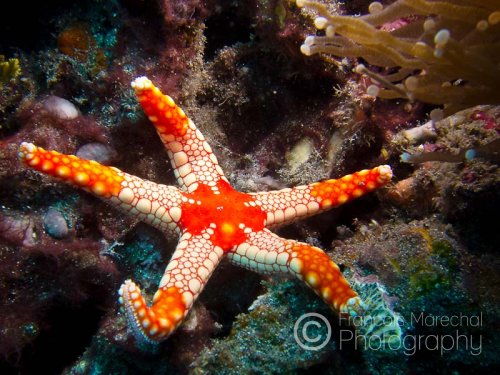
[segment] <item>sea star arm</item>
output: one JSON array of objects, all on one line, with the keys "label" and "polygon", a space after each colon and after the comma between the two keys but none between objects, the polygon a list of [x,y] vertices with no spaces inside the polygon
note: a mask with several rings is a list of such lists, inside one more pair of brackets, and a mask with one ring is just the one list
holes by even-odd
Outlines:
[{"label": "sea star arm", "polygon": [[187,232],[181,236],[180,241],[167,267],[158,289],[154,297],[152,306],[148,307],[138,287],[130,280],[125,281],[119,290],[120,300],[133,333],[139,340],[154,343],[164,340],[180,325],[194,302],[203,289],[207,281],[223,256],[223,250],[211,243],[205,231],[201,235],[193,236]]},{"label": "sea star arm", "polygon": [[270,226],[286,224],[298,219],[314,215],[320,212],[325,211],[338,206],[363,195],[371,191],[388,183],[392,177],[392,173],[391,168],[387,165],[383,165],[367,170],[362,170],[345,176],[338,179],[333,179],[276,191],[253,193],[249,194],[255,199],[255,203],[263,209],[267,213],[266,226]]},{"label": "sea star arm", "polygon": [[239,245],[228,253],[228,259],[234,264],[263,274],[276,273],[286,273],[291,274],[302,280],[310,287],[334,310],[352,315],[360,314],[362,310],[362,303],[356,292],[352,290],[348,282],[341,273],[338,266],[333,262],[323,250],[305,243],[281,238],[268,230],[250,233],[247,241]]},{"label": "sea star arm", "polygon": [[213,186],[219,178],[226,179],[210,146],[192,121],[186,115],[182,109],[176,105],[171,97],[163,94],[147,77],[139,77],[132,82],[132,87],[134,88],[139,101],[149,119],[154,125],[160,137],[166,148],[177,179],[181,189],[190,192],[195,191],[199,181]]},{"label": "sea star arm", "polygon": [[67,155],[54,151],[49,151],[30,143],[23,142],[20,146],[19,157],[26,165],[36,170],[64,181],[83,189],[104,200],[112,203],[124,211],[159,229],[170,232],[177,230],[181,214],[180,206],[182,199],[182,194],[176,187],[157,184],[125,173],[116,168],[105,166],[94,161],[81,159],[73,155]]}]

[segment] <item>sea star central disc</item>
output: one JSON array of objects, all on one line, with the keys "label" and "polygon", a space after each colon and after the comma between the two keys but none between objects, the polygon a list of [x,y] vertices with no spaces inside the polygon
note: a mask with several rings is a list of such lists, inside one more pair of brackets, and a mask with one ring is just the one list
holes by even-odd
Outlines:
[{"label": "sea star central disc", "polygon": [[213,189],[206,184],[200,183],[195,192],[183,194],[189,200],[181,205],[183,213],[180,224],[188,232],[194,235],[200,235],[205,229],[210,237],[211,242],[225,251],[228,251],[247,240],[249,231],[257,232],[263,229],[265,224],[266,214],[261,208],[256,206],[253,198],[247,194],[236,191],[225,181],[220,179]]}]

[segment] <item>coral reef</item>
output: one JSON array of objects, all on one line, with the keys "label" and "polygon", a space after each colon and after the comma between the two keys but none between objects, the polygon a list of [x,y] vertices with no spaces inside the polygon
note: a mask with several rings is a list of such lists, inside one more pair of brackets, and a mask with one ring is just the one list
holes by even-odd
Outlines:
[{"label": "coral reef", "polygon": [[[499,112],[498,1],[446,0],[386,0],[378,2],[322,0],[319,7],[308,1],[268,0],[219,1],[179,0],[50,1],[29,3],[7,2],[0,13],[0,53],[3,57],[0,94],[0,373],[134,374],[153,373],[175,374],[272,372],[277,373],[493,373],[498,366],[499,341],[496,328],[500,310],[497,216],[500,205],[498,159]],[[116,301],[118,286],[130,276],[143,285],[148,303],[176,244],[157,231],[121,215],[87,195],[24,169],[16,156],[22,140],[123,169],[135,175],[167,185],[175,184],[161,143],[140,111],[128,83],[139,75],[147,75],[181,104],[206,137],[232,185],[243,191],[273,190],[321,179],[335,178],[359,169],[387,163],[394,169],[394,182],[388,188],[335,211],[278,229],[278,234],[327,249],[355,290],[372,303],[371,315],[377,316],[376,305],[383,300],[388,324],[375,320],[343,322],[301,283],[260,276],[222,262],[184,324],[165,343],[155,348],[135,345]],[[331,325],[332,338],[320,351],[304,351],[294,339],[294,325],[303,313],[321,313]],[[389,339],[399,336],[406,347],[387,350],[366,349],[355,333],[390,333]],[[327,330],[310,327],[310,333],[325,337]],[[23,72],[12,79],[17,63]],[[450,326],[450,318],[459,319],[459,326]],[[418,338],[429,345],[417,347]]]},{"label": "coral reef", "polygon": [[[294,340],[294,324],[301,315],[311,311],[326,312],[310,295],[295,292],[298,286],[292,281],[272,285],[266,284],[271,290],[266,294],[260,296],[250,308],[250,312],[238,316],[228,337],[215,341],[212,347],[202,352],[195,362],[195,369],[194,374],[211,373],[233,374],[268,373],[289,372],[293,370],[303,369],[322,362],[323,352],[303,350]],[[332,340],[323,350],[331,353],[336,348]],[[322,326],[319,335],[326,335],[326,327]]]},{"label": "coral reef", "polygon": [[[273,373],[287,373],[314,368],[325,373],[331,373],[328,366],[335,366],[333,360],[342,355],[349,356],[353,351],[354,322],[347,318],[328,319],[330,334],[325,321],[319,321],[316,331],[310,334],[317,338],[322,338],[332,334],[332,339],[320,350],[306,350],[297,344],[298,337],[303,340],[303,326],[296,325],[302,316],[313,311],[328,316],[328,312],[309,295],[296,292],[302,288],[295,281],[277,282],[273,280],[264,283],[268,292],[260,296],[249,308],[250,312],[238,315],[229,335],[222,339],[218,339],[196,359],[193,374],[210,373],[232,374]],[[384,300],[384,292],[377,282],[354,281],[356,288],[368,305],[367,310],[374,319],[369,322],[360,323],[358,328],[366,339],[386,340],[381,345],[387,349],[390,341],[395,348],[401,338],[402,332],[399,318],[391,311],[387,309],[387,304]],[[368,362],[377,360],[377,355],[370,358],[370,354],[366,353]],[[386,359],[392,355],[388,349],[385,353]],[[365,349],[360,345],[361,352]]]},{"label": "coral reef", "polygon": [[[498,314],[494,301],[498,300],[498,291],[494,288],[480,288],[485,275],[491,275],[492,270],[498,266],[498,260],[486,254],[478,254],[457,240],[460,236],[453,227],[430,217],[420,220],[413,220],[407,223],[396,222],[382,226],[372,225],[362,230],[362,226],[350,237],[343,241],[336,241],[335,256],[343,257],[345,263],[350,264],[360,272],[367,272],[376,274],[381,282],[386,285],[393,297],[397,297],[397,310],[409,325],[405,338],[407,347],[403,348],[409,353],[410,348],[423,357],[419,367],[431,372],[437,361],[459,371],[461,369],[469,369],[481,363],[485,366],[496,363],[494,352],[500,345],[498,338],[488,327]],[[440,356],[442,347],[412,347],[412,341],[420,336],[424,338],[433,334],[439,337],[458,333],[469,340],[450,349],[445,349],[446,357]],[[457,325],[434,323],[427,323],[418,317],[422,316],[439,317],[474,317],[482,321],[466,320]],[[488,277],[490,282],[496,283],[495,278]],[[475,348],[474,355],[471,345]]]},{"label": "coral reef", "polygon": [[[474,226],[471,232],[480,231],[487,235],[482,239],[492,238],[487,233],[491,225],[481,219],[490,211],[486,202],[480,203],[474,199],[491,199],[492,203],[496,202],[496,191],[499,180],[497,175],[498,167],[498,134],[491,123],[499,123],[499,107],[491,106],[481,106],[468,109],[431,124],[434,135],[432,140],[427,140],[421,144],[413,144],[414,139],[407,139],[408,129],[395,136],[390,149],[392,153],[399,153],[403,162],[416,163],[414,173],[398,183],[389,195],[397,201],[401,197],[412,195],[419,198],[418,203],[411,212],[421,214],[433,206],[438,209],[448,220],[459,221],[466,218],[470,209],[482,207],[484,214],[472,214],[482,222],[475,226],[472,221],[464,220],[463,224],[467,223]],[[403,199],[408,209],[412,204],[412,199]],[[484,193],[476,195],[479,190]],[[482,114],[478,120],[478,113]],[[487,117],[488,121],[482,119]]]},{"label": "coral reef", "polygon": [[[91,339],[91,333],[98,324],[103,311],[112,306],[112,294],[115,288],[115,274],[112,267],[104,265],[90,244],[81,243],[79,248],[70,244],[57,256],[32,250],[20,251],[18,247],[1,244],[0,253],[2,268],[2,275],[0,279],[0,293],[2,301],[0,308],[0,323],[2,338],[0,347],[2,359],[13,365],[17,365],[17,370],[26,373],[36,372],[41,367],[48,372],[57,373],[71,363],[73,356],[77,355],[87,346]],[[62,360],[46,362],[44,358],[49,355],[54,349]],[[10,373],[14,371],[1,362],[2,373]],[[68,332],[71,332],[72,340],[66,340]]]},{"label": "coral reef", "polygon": [[[456,162],[465,162],[478,158],[498,163],[500,161],[499,154],[500,146],[496,124],[500,122],[500,117],[498,107],[486,106],[480,106],[459,112],[441,121],[431,121],[420,127],[403,131],[403,136],[407,139],[409,144],[415,142],[418,146],[409,146],[406,152],[401,155],[401,161],[411,163],[421,163],[429,161]],[[423,138],[415,136],[415,129],[429,129],[424,131],[432,135],[432,144],[429,135]],[[454,128],[450,132],[450,126]],[[424,140],[430,141],[424,143]]]}]

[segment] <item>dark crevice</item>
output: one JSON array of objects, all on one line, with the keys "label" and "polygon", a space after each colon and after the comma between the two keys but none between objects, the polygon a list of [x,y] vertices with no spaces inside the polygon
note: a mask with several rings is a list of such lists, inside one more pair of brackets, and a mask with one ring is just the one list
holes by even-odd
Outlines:
[{"label": "dark crevice", "polygon": [[64,368],[71,365],[85,349],[89,345],[94,334],[97,330],[100,319],[103,312],[96,308],[95,301],[89,300],[84,304],[77,307],[67,305],[63,302],[54,304],[52,309],[48,312],[47,319],[43,321],[46,327],[32,343],[24,348],[20,356],[20,360],[14,367],[6,366],[0,367],[3,373],[32,374],[60,374]]},{"label": "dark crevice", "polygon": [[225,47],[233,45],[237,43],[245,43],[249,42],[254,31],[252,24],[252,20],[248,13],[249,6],[245,0],[240,2],[233,2],[220,9],[216,9],[212,16],[206,20],[205,37],[206,37],[205,54],[205,59],[211,59],[216,55],[217,51]]},{"label": "dark crevice", "polygon": [[18,50],[23,50],[24,52],[35,51],[45,48],[44,41],[53,40],[55,34],[58,30],[58,26],[54,20],[54,14],[65,14],[69,9],[73,9],[75,5],[82,9],[89,9],[92,5],[93,1],[87,1],[83,0],[70,2],[62,0],[49,0],[45,1],[38,1],[27,4],[19,1],[8,1],[2,3],[2,8],[0,12],[0,54],[10,56]]}]

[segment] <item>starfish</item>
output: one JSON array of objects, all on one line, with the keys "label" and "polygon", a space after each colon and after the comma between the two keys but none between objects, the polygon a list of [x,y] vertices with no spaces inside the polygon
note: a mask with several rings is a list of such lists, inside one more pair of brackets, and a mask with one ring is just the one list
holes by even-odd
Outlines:
[{"label": "starfish", "polygon": [[152,306],[148,306],[138,286],[132,280],[125,280],[119,291],[119,299],[132,332],[141,341],[157,343],[167,338],[182,322],[219,262],[226,256],[233,264],[264,274],[281,273],[294,275],[311,287],[330,307],[341,313],[355,315],[363,311],[362,301],[343,276],[338,267],[323,250],[305,243],[281,238],[268,229],[329,210],[386,184],[392,177],[391,167],[384,165],[347,175],[343,177],[275,191],[251,193],[242,193],[232,188],[204,136],[171,97],[164,95],[147,77],[138,77],[131,84],[142,107],[165,146],[180,188],[154,183],[93,161],[46,150],[24,141],[20,146],[19,157],[29,167],[77,186],[112,204],[169,235],[179,236],[179,241],[154,296]]}]

